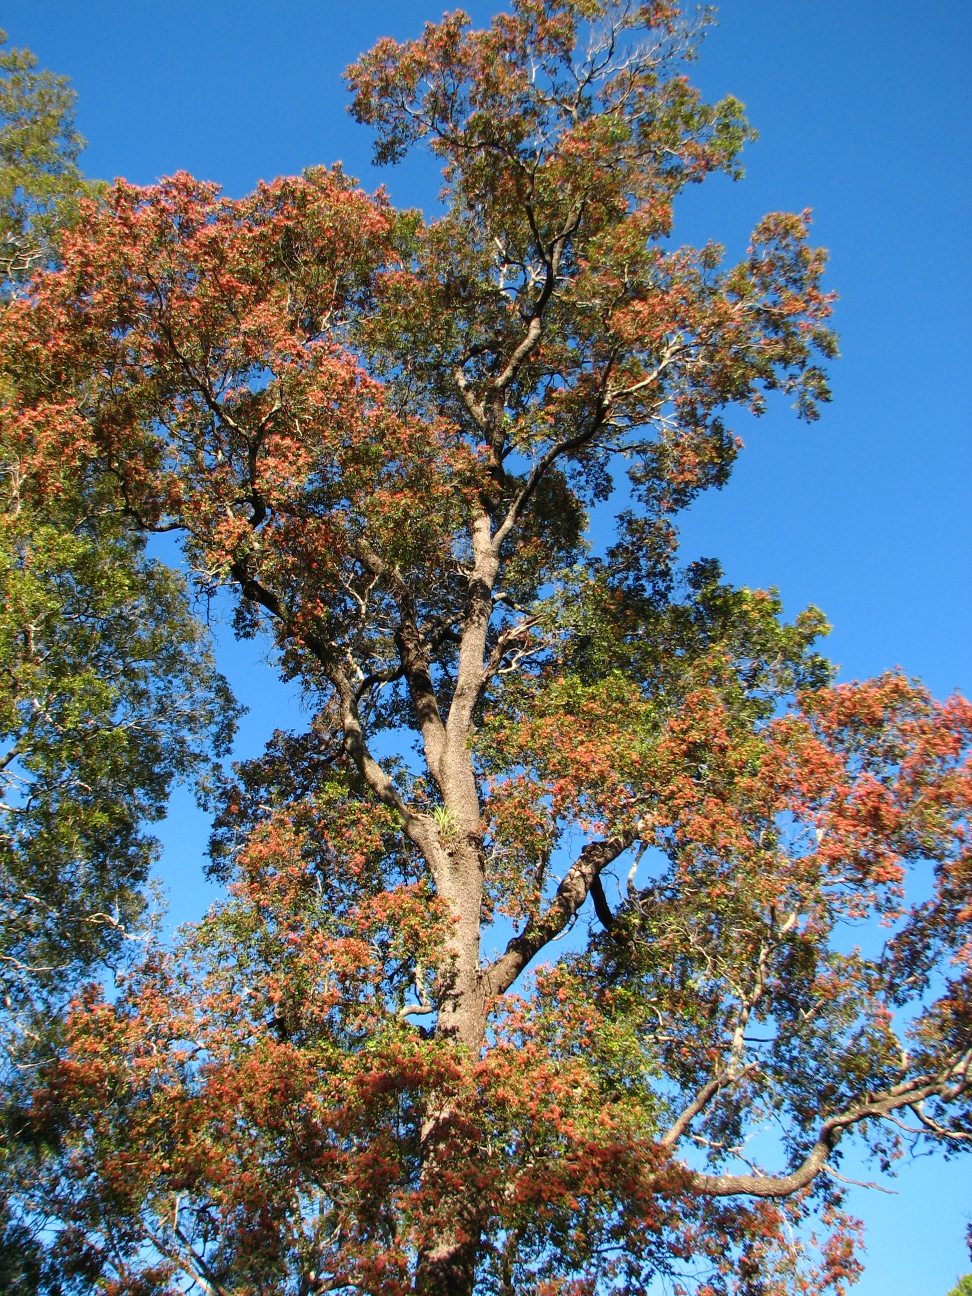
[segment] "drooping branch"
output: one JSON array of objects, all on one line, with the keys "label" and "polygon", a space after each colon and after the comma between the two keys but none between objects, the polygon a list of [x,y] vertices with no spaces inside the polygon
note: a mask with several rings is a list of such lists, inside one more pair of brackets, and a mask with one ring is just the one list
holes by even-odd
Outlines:
[{"label": "drooping branch", "polygon": [[398,811],[405,821],[406,831],[412,840],[410,826],[418,818],[402,799],[390,776],[371,755],[365,740],[354,689],[344,673],[330,662],[327,675],[339,698],[345,750],[354,762],[371,789],[384,804]]},{"label": "drooping branch", "polygon": [[[334,660],[326,645],[312,633],[294,634],[320,662],[340,702],[344,749],[354,762],[370,788],[382,802],[402,814],[408,838],[422,849],[427,843],[428,834],[423,821],[405,804],[391,778],[371,754],[366,743],[358,706],[360,695]],[[285,611],[278,597],[246,572],[242,563],[233,563],[231,572],[246,597],[266,608],[275,617],[286,622]]]},{"label": "drooping branch", "polygon": [[488,421],[485,409],[481,402],[477,399],[468,380],[463,372],[461,366],[456,366],[453,375],[467,408],[477,426],[481,431],[485,431]]},{"label": "drooping branch", "polygon": [[400,624],[395,639],[400,661],[400,669],[388,675],[389,679],[404,677],[419,720],[429,771],[439,779],[439,765],[445,738],[445,731],[431,677],[428,656],[428,647],[419,631],[412,594],[398,570],[392,568],[362,539],[357,543],[356,556],[368,572],[389,582],[398,611]]},{"label": "drooping branch", "polygon": [[427,651],[420,635],[410,597],[405,596],[399,600],[401,622],[395,638],[400,658],[402,671],[407,683],[411,699],[416,711],[423,739],[427,764],[434,777],[439,780],[439,764],[445,740],[445,731],[432,681]]}]

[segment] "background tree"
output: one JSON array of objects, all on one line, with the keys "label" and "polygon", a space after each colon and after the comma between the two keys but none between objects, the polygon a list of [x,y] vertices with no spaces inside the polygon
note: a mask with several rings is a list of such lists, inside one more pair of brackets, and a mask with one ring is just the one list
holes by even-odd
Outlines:
[{"label": "background tree", "polygon": [[95,515],[91,496],[67,487],[53,508],[30,499],[28,466],[10,458],[7,467],[0,587],[4,606],[0,629],[3,808],[0,823],[0,978],[5,1005],[22,1031],[41,1008],[45,1013],[100,962],[122,960],[125,947],[138,931],[146,908],[145,886],[157,844],[142,832],[144,821],[162,818],[173,779],[203,772],[210,744],[223,752],[234,728],[235,707],[212,662],[205,637],[192,617],[182,580],[161,564],[146,560],[143,540]]},{"label": "background tree", "polygon": [[[287,675],[300,678],[317,711],[309,734],[280,737],[227,788],[212,855],[232,894],[174,953],[154,950],[114,1004],[90,992],[69,1021],[69,1047],[23,1106],[36,1149],[15,1188],[25,1221],[45,1215],[47,1284],[110,1284],[117,1290],[471,1292],[641,1290],[660,1272],[719,1292],[840,1288],[855,1272],[851,1224],[840,1215],[839,1142],[852,1129],[889,1163],[903,1134],[961,1149],[968,1140],[968,705],[938,704],[899,675],[836,690],[813,645],[824,624],[813,610],[786,627],[771,596],[726,589],[713,562],[676,570],[673,512],[727,476],[738,447],[720,413],[784,389],[808,418],[828,393],[817,359],[834,355],[821,253],[807,246],[807,215],[767,217],[741,266],[723,269],[719,248],[667,250],[673,196],[714,169],[736,174],[747,127],[735,100],[705,106],[682,75],[695,36],[670,5],[519,4],[481,33],[456,14],[406,46],[385,40],[349,71],[357,117],[376,126],[386,162],[423,139],[445,159],[447,214],[433,224],[359,193],[338,169],[276,183],[235,204],[184,175],[147,191],[120,184],[62,246],[63,269],[40,278],[2,320],[9,434],[44,461],[93,463],[136,528],[179,527],[203,585],[235,588],[240,633],[271,630]],[[630,476],[612,547],[599,559],[583,543],[587,508],[607,499],[620,466]],[[894,931],[878,957],[847,951],[840,926],[883,915]],[[582,953],[556,959],[550,949],[589,898],[601,924]],[[781,1174],[747,1160],[746,1132],[772,1118],[781,1130]],[[418,737],[417,765],[380,759],[377,734],[404,726]],[[798,1228],[815,1208],[833,1233],[807,1269]],[[906,907],[900,885],[907,864],[931,870],[931,900]],[[483,926],[500,917],[514,926],[504,952],[483,961]],[[601,878],[623,856],[630,880],[618,908]],[[907,1046],[893,1012],[908,1003],[913,1014]]]},{"label": "background tree", "polygon": [[[0,786],[0,964],[7,1025],[23,1034],[37,993],[44,1011],[104,958],[118,958],[145,905],[144,887],[156,845],[140,833],[143,820],[161,818],[173,779],[203,772],[208,750],[224,751],[234,728],[235,704],[212,663],[205,632],[192,618],[183,578],[146,556],[146,541],[118,512],[115,487],[85,446],[51,447],[28,421],[1,428],[0,657]],[[57,241],[73,223],[80,195],[92,192],[75,165],[82,141],[73,128],[73,95],[64,79],[33,71],[37,61],[27,50],[0,55],[7,77],[0,84],[0,111],[6,123],[0,136],[7,246],[19,248],[3,263],[6,275],[23,278],[32,265],[57,263]],[[8,408],[16,392],[6,383],[2,394]]]},{"label": "background tree", "polygon": [[[146,885],[159,845],[145,831],[145,822],[162,818],[174,778],[199,778],[202,791],[213,754],[225,752],[234,728],[236,706],[212,661],[205,629],[193,618],[185,580],[146,554],[146,540],[119,518],[113,485],[82,455],[38,458],[34,442],[4,427],[0,433],[0,968],[0,1038],[5,1118],[0,1150],[0,1192],[5,1228],[0,1245],[0,1284],[6,1291],[33,1290],[41,1272],[32,1229],[12,1219],[5,1187],[20,1152],[16,1091],[57,1048],[63,1010],[85,977],[122,970],[142,953],[153,926]],[[100,189],[84,181],[76,163],[83,142],[73,127],[73,95],[64,79],[36,70],[36,58],[26,49],[0,53],[0,287],[6,300],[26,287],[30,272],[57,261],[57,239],[76,219],[78,199]]]},{"label": "background tree", "polygon": [[[58,232],[75,217],[77,198],[98,188],[85,181],[76,163],[85,143],[75,129],[73,113],[75,96],[66,78],[37,70],[37,58],[27,49],[0,50],[0,275],[5,283],[25,278],[33,269],[46,263],[55,252]],[[6,34],[0,31],[0,47],[6,44]]]}]

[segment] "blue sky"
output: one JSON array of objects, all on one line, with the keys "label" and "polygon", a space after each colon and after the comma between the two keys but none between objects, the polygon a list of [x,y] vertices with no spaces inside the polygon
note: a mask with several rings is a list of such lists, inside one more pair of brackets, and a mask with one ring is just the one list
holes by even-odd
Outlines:
[{"label": "blue sky", "polygon": [[[972,85],[972,24],[968,0],[812,0],[725,0],[692,77],[710,98],[730,92],[742,99],[761,137],[746,153],[747,178],[737,186],[717,179],[678,200],[676,242],[722,241],[731,257],[741,255],[752,227],[767,210],[814,208],[816,240],[832,251],[828,285],[840,293],[836,316],[843,358],[833,367],[834,402],[809,429],[780,401],[758,422],[741,415],[733,421],[746,446],[729,486],[699,502],[682,521],[684,556],[718,555],[731,581],[752,586],[778,585],[790,615],[813,601],[835,624],[828,650],[847,678],[861,678],[898,664],[940,694],[972,690],[972,547],[970,391],[972,384]],[[370,135],[347,117],[340,71],[382,34],[406,38],[442,13],[436,2],[345,4],[305,0],[1,0],[0,25],[52,69],[69,75],[78,93],[78,125],[90,142],[81,162],[88,175],[146,183],[179,169],[219,182],[236,197],[258,181],[338,159],[369,188],[385,182],[395,203],[433,209],[439,178],[429,158],[380,174],[370,167]],[[972,1207],[968,1166],[925,1160],[902,1169],[895,1196],[856,1191],[853,1208],[868,1222],[869,1261],[860,1296],[931,1296],[948,1291],[957,1272],[972,1268],[960,1239]],[[254,644],[238,646],[220,633],[226,668],[250,712],[241,731],[239,753],[254,754],[272,729],[304,723],[291,693],[274,683]],[[206,823],[179,796],[162,833],[174,920],[196,916],[212,896],[198,879]],[[466,4],[474,20],[485,21],[494,5]]]}]

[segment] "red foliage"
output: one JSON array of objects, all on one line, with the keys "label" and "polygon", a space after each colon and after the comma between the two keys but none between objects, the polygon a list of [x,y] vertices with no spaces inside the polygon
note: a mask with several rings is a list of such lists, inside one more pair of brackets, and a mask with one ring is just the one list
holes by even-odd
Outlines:
[{"label": "red foliage", "polygon": [[[672,513],[727,476],[739,447],[720,412],[785,390],[811,419],[828,393],[817,359],[835,355],[821,251],[808,247],[808,214],[767,217],[741,266],[722,271],[719,248],[668,250],[673,196],[715,169],[734,175],[748,128],[734,99],[706,106],[681,71],[693,39],[673,5],[520,0],[481,33],[459,12],[405,45],[383,40],[348,72],[357,117],[377,128],[380,160],[424,140],[445,162],[447,214],[430,225],[354,188],[338,169],[277,182],[236,203],[183,175],[146,190],[118,183],[63,246],[63,264],[0,315],[4,431],[39,494],[78,474],[116,483],[117,508],[139,529],[178,528],[202,588],[234,591],[240,633],[271,629],[286,675],[300,678],[317,711],[309,734],[277,737],[225,787],[212,853],[230,894],[174,951],[155,950],[113,1003],[92,991],[74,1006],[63,1047],[26,1104],[25,1127],[57,1144],[17,1189],[49,1222],[58,1272],[95,1274],[109,1291],[484,1293],[643,1292],[658,1273],[701,1293],[841,1292],[856,1275],[855,1224],[841,1213],[840,1139],[856,1131],[887,1167],[904,1131],[958,1148],[968,1144],[970,706],[958,697],[940,705],[898,673],[838,689],[812,646],[824,623],[813,609],[787,627],[772,596],[723,587],[713,564],[695,564],[678,585]],[[607,497],[619,453],[630,460],[631,505],[604,560],[585,551],[585,503]],[[375,756],[374,735],[405,725],[416,733],[422,773]],[[750,1161],[745,1134],[773,1117],[781,1131],[777,1176]],[[590,897],[599,923],[580,952],[554,953]],[[499,957],[482,960],[483,927],[498,913],[518,927]],[[846,948],[862,918],[887,924],[881,953]],[[628,887],[613,906],[602,881],[627,853]],[[926,897],[914,904],[904,886],[909,869],[925,870]]]}]

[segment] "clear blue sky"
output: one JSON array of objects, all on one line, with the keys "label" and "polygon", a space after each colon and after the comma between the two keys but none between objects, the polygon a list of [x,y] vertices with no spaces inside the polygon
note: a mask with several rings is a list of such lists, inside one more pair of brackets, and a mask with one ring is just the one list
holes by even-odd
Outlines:
[{"label": "clear blue sky", "polygon": [[[742,184],[715,181],[679,200],[675,239],[691,243],[716,237],[738,256],[755,221],[768,210],[814,208],[817,240],[832,251],[828,284],[841,294],[836,317],[843,357],[833,369],[834,402],[809,430],[781,402],[761,421],[734,420],[747,448],[728,487],[697,504],[682,525],[685,555],[718,555],[734,583],[779,587],[789,614],[814,601],[835,624],[828,650],[850,679],[897,665],[924,679],[936,694],[972,690],[972,419],[972,183],[972,9],[967,0],[726,0],[692,76],[710,98],[731,92],[743,100],[761,139],[749,149]],[[69,75],[78,93],[78,122],[90,145],[81,161],[88,175],[146,183],[179,169],[220,182],[231,196],[244,195],[257,181],[339,159],[370,188],[383,181],[397,204],[432,208],[439,181],[429,159],[379,174],[370,167],[370,135],[347,117],[340,71],[379,36],[409,37],[442,12],[435,0],[348,4],[327,0],[1,0],[0,25],[52,69]],[[972,1268],[960,1238],[972,1209],[969,1166],[927,1161],[901,1169],[896,1196],[856,1191],[853,1208],[868,1222],[869,1263],[859,1296],[944,1296],[958,1272]],[[223,634],[227,670],[250,712],[241,731],[239,754],[255,754],[273,727],[304,723],[289,693],[274,685],[253,644],[237,647]],[[206,824],[179,797],[163,833],[174,919],[196,916],[211,897],[198,878]],[[465,7],[480,22],[498,7],[476,2]]]}]

